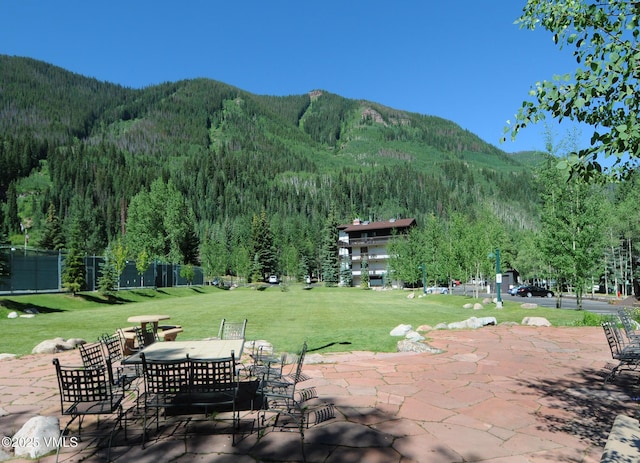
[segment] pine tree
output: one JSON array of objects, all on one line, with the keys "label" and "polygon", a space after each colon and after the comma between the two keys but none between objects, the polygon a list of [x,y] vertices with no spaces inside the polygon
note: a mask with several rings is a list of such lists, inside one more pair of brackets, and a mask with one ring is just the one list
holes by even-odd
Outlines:
[{"label": "pine tree", "polygon": [[17,192],[16,186],[16,182],[12,181],[9,185],[7,192],[7,201],[6,199],[7,207],[7,213],[5,217],[5,225],[7,229],[11,232],[17,232],[20,228],[20,219],[18,215]]},{"label": "pine tree", "polygon": [[255,215],[253,217],[251,232],[251,256],[253,256],[253,267],[251,273],[251,277],[253,281],[259,280],[263,280],[269,275],[275,273],[276,268],[275,261],[275,253],[273,247],[273,238],[265,210],[263,210],[259,216]]},{"label": "pine tree", "polygon": [[100,276],[98,279],[98,292],[104,296],[108,296],[109,300],[113,300],[118,287],[119,280],[114,263],[110,258],[106,258],[104,262],[100,264]]},{"label": "pine tree", "polygon": [[338,284],[339,280],[339,272],[338,231],[338,223],[335,214],[335,207],[332,206],[327,217],[323,231],[321,248],[322,270],[323,279],[326,286],[334,286]]},{"label": "pine tree", "polygon": [[79,221],[75,218],[72,227],[69,246],[67,255],[64,261],[64,266],[62,276],[62,285],[75,296],[77,292],[83,289],[85,282],[85,267],[84,258],[85,252],[82,245],[82,236]]},{"label": "pine tree", "polygon": [[50,203],[48,210],[43,232],[42,236],[39,243],[39,247],[43,249],[54,250],[59,250],[64,248],[65,242],[61,224],[56,212],[54,205]]}]

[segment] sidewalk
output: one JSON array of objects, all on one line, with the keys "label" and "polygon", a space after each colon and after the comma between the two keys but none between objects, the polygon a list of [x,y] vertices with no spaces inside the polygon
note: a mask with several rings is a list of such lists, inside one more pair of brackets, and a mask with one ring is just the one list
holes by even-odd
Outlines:
[{"label": "sidewalk", "polygon": [[[112,450],[112,459],[121,462],[294,462],[318,462],[331,463],[355,461],[376,463],[443,462],[526,463],[559,462],[599,462],[612,423],[620,412],[636,418],[638,407],[636,374],[625,373],[613,384],[604,385],[602,374],[606,365],[612,362],[602,327],[554,328],[511,326],[488,326],[477,330],[437,331],[429,333],[431,345],[446,350],[441,354],[355,352],[342,354],[310,355],[306,364],[304,370],[312,379],[303,385],[315,386],[320,398],[335,404],[336,418],[306,429],[303,447],[298,432],[268,432],[258,442],[257,433],[242,436],[236,447],[232,447],[230,434],[189,433],[166,428],[144,449],[137,443],[118,438]],[[0,381],[1,407],[7,414],[0,417],[0,433],[10,437],[30,418],[38,413],[59,416],[59,399],[51,355],[32,355],[0,362]],[[64,449],[60,461],[104,462],[104,452],[82,445],[80,449]],[[73,363],[79,356],[75,351],[57,355],[63,363]],[[44,462],[56,461],[54,456],[40,459]]]}]

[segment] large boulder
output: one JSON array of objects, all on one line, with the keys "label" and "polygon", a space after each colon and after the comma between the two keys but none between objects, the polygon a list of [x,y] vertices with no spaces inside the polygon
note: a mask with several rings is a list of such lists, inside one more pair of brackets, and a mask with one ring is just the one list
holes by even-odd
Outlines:
[{"label": "large boulder", "polygon": [[402,337],[406,336],[408,332],[412,330],[412,326],[407,324],[401,324],[392,329],[390,333],[391,336],[402,336]]},{"label": "large boulder", "polygon": [[417,342],[425,339],[426,338],[414,330],[410,330],[405,336],[405,338],[411,341]]},{"label": "large boulder", "polygon": [[52,339],[43,341],[32,349],[32,354],[50,354],[57,353],[69,350],[72,350],[81,344],[83,344],[87,341],[77,338],[73,338],[66,340],[62,338],[56,338]]},{"label": "large boulder", "polygon": [[521,325],[530,326],[539,326],[548,327],[552,326],[551,324],[546,318],[542,317],[525,317],[522,321]]},{"label": "large boulder", "polygon": [[45,416],[37,416],[28,420],[22,427],[13,437],[12,441],[16,444],[14,448],[16,457],[27,457],[33,459],[38,458],[56,449],[56,445],[60,432],[59,420],[55,417]]},{"label": "large boulder", "polygon": [[490,325],[496,325],[497,321],[495,317],[479,317],[481,318],[474,317],[470,317],[469,319],[459,322],[448,323],[447,328],[450,329],[474,329],[479,328],[483,326]]},{"label": "large boulder", "polygon": [[522,303],[520,307],[524,309],[534,309],[538,307],[538,304],[534,303]]}]

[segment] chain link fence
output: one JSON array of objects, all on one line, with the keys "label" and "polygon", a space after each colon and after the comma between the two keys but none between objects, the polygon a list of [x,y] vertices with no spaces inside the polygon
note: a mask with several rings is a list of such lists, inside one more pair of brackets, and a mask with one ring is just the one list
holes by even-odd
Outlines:
[{"label": "chain link fence", "polygon": [[[62,277],[66,253],[59,251],[52,251],[27,248],[5,247],[0,249],[3,258],[9,270],[7,275],[0,277],[0,294],[54,292],[63,292]],[[194,277],[190,283],[180,275],[182,266],[163,262],[153,262],[145,272],[141,274],[137,271],[135,261],[127,261],[125,268],[119,279],[119,289],[127,289],[151,287],[155,288],[204,284],[204,274],[201,267],[193,267]],[[85,257],[85,286],[83,290],[94,291],[98,290],[98,282],[101,275],[101,265],[105,259],[101,256]]]}]

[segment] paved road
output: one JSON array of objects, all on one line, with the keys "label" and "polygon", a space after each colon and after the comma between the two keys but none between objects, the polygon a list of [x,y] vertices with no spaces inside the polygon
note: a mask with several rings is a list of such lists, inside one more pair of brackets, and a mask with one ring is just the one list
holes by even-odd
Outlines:
[{"label": "paved road", "polygon": [[[621,307],[618,305],[611,305],[606,298],[600,298],[596,295],[594,299],[591,298],[591,293],[587,297],[583,298],[583,309],[598,314],[614,314]],[[544,307],[556,308],[557,300],[555,297],[551,298],[539,297],[533,297],[529,301]],[[566,310],[577,310],[576,298],[572,296],[563,296],[560,302],[560,308]],[[519,302],[526,302],[527,299],[519,296],[512,296],[505,292],[501,292],[501,298],[505,301],[509,300]],[[454,294],[464,294],[464,289],[462,285],[454,289]],[[467,285],[467,294],[472,294],[473,290],[473,286]],[[486,294],[486,289],[482,289],[480,294]],[[496,297],[495,292],[489,296]]]},{"label": "paved road", "polygon": [[[597,297],[593,300],[589,294],[589,298],[583,298],[583,309],[592,312],[600,314],[613,314],[621,307],[619,306],[610,304],[607,300],[598,299]],[[557,307],[557,298],[551,298],[535,297],[530,300],[540,306],[553,308]],[[563,296],[560,302],[560,309],[576,310],[577,308],[576,298],[572,296]],[[502,300],[512,300],[521,302],[526,299],[519,296],[512,296],[507,294],[502,296]]]}]

